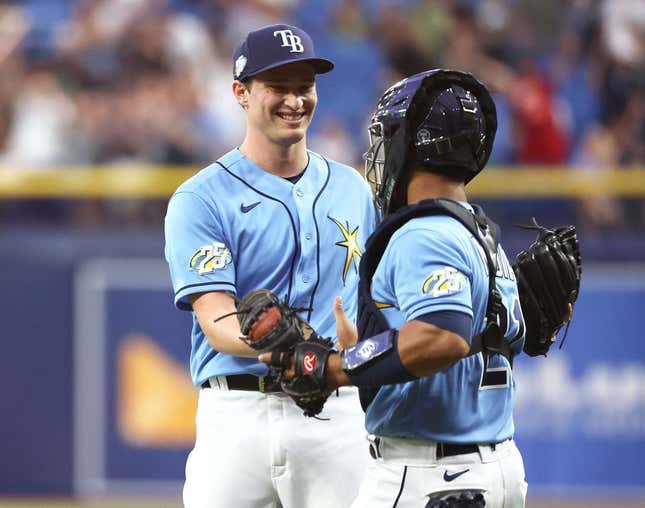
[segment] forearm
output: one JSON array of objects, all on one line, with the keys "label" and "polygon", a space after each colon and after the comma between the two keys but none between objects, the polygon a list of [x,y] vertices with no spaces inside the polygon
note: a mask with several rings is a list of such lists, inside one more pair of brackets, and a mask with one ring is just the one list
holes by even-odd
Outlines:
[{"label": "forearm", "polygon": [[406,370],[416,377],[428,377],[447,368],[468,354],[470,349],[469,345],[461,336],[433,325],[414,320],[407,323],[400,328],[398,340],[398,351],[402,364]]},{"label": "forearm", "polygon": [[341,364],[341,358],[340,354],[334,353],[329,356],[325,373],[325,386],[328,391],[332,391],[341,386],[351,386],[352,383],[349,377],[343,370]]},{"label": "forearm", "polygon": [[[449,367],[469,353],[469,345],[463,338],[456,334],[424,322],[413,321],[407,323],[397,331],[390,330],[372,338],[373,360],[364,357],[360,350],[364,341],[360,342],[344,351],[342,355],[334,354],[329,357],[325,376],[326,388],[331,391],[339,386],[353,384],[359,386],[378,386],[405,382],[422,377],[428,377]],[[359,348],[357,359],[354,348]]]},{"label": "forearm", "polygon": [[235,302],[231,296],[225,293],[217,293],[213,292],[196,295],[190,299],[201,328],[210,344],[216,351],[242,357],[257,357],[257,352],[240,339],[242,335],[237,317],[233,315],[220,319],[224,315],[236,312]]},{"label": "forearm", "polygon": [[200,326],[204,332],[209,343],[216,351],[242,357],[257,357],[257,352],[240,339],[242,335],[236,316],[230,316],[213,324],[214,318],[208,323],[202,324],[200,321]]}]

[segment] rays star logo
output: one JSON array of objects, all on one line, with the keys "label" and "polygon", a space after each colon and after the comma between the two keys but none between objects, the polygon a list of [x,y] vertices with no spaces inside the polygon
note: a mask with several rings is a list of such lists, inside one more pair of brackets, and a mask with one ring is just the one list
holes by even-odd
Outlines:
[{"label": "rays star logo", "polygon": [[357,225],[353,230],[347,221],[345,226],[338,220],[331,217],[327,217],[331,220],[338,226],[344,239],[335,243],[335,245],[346,248],[346,256],[344,264],[342,278],[344,284],[350,267],[352,264],[356,273],[358,273],[358,266],[359,260],[362,256],[362,252],[358,243],[358,236],[359,228]]}]

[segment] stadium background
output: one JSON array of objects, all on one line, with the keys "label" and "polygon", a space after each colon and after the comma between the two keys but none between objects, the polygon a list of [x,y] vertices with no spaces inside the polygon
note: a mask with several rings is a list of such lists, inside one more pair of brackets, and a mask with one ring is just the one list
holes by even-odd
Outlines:
[{"label": "stadium background", "polygon": [[319,78],[320,105],[308,138],[312,149],[359,168],[369,113],[382,90],[403,76],[432,67],[447,66],[472,71],[493,89],[501,123],[490,168],[469,186],[472,200],[483,203],[502,226],[510,255],[530,243],[532,235],[515,227],[535,216],[548,225],[577,223],[584,257],[583,289],[565,348],[551,353],[548,359],[518,359],[517,441],[524,454],[530,487],[528,506],[645,506],[645,345],[645,185],[644,126],[645,2],[641,0],[334,0],[27,0],[0,2],[0,294],[2,349],[0,355],[0,506],[75,506],[99,499],[97,506],[178,506],[184,460],[193,438],[192,414],[197,393],[188,380],[188,317],[174,310],[164,261],[162,224],[167,198],[182,180],[241,141],[244,118],[230,95],[232,46],[250,28],[286,20],[309,30],[320,52],[338,63],[334,73]]}]

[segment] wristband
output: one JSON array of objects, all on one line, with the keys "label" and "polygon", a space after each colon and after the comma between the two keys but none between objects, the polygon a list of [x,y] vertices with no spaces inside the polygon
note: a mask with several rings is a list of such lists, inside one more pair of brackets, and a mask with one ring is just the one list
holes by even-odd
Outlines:
[{"label": "wristband", "polygon": [[341,366],[355,386],[364,387],[370,387],[402,383],[419,379],[406,371],[402,363],[397,348],[398,330],[391,329],[359,342],[352,346],[343,350],[341,354]]}]

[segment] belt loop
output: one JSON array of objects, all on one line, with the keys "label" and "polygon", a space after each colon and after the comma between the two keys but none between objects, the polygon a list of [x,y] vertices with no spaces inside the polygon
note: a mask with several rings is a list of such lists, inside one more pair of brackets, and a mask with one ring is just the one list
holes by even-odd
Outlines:
[{"label": "belt loop", "polygon": [[369,434],[367,438],[369,442],[369,449],[371,457],[376,460],[381,458],[380,445],[380,438],[377,436]]}]

